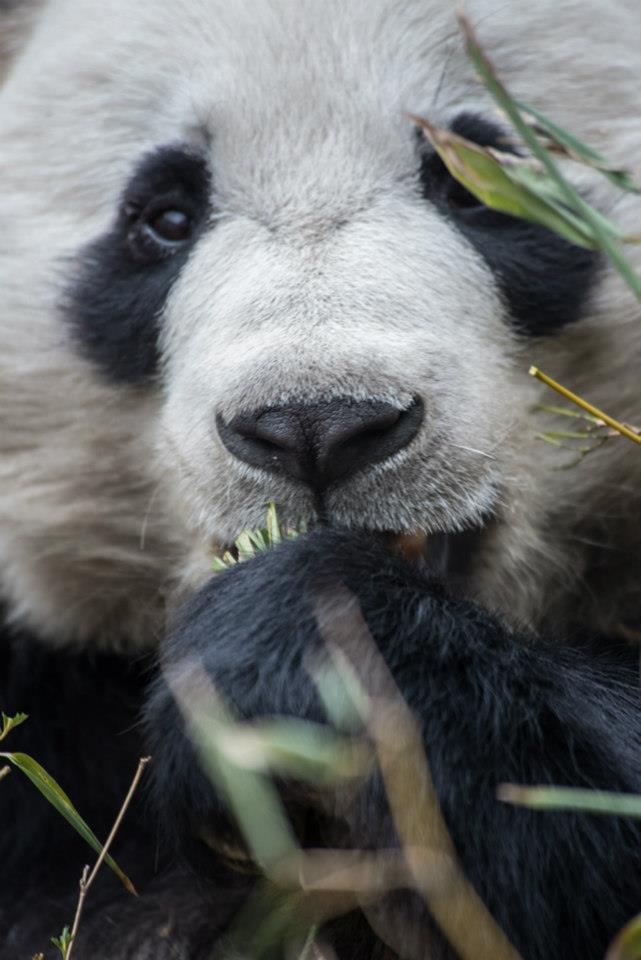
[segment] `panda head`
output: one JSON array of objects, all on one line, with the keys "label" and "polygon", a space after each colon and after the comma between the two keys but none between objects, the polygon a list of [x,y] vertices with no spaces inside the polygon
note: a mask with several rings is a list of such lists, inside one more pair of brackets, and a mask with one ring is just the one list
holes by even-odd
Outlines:
[{"label": "panda head", "polygon": [[[0,98],[2,211],[0,362],[0,589],[13,615],[57,641],[148,645],[157,635],[167,597],[209,576],[212,548],[259,524],[271,499],[287,522],[323,521],[374,532],[426,532],[464,562],[467,591],[515,618],[537,623],[545,616],[619,618],[631,581],[590,560],[589,538],[602,539],[622,561],[639,547],[637,451],[615,442],[568,472],[554,450],[537,443],[533,405],[542,398],[526,372],[532,361],[632,422],[638,420],[641,337],[636,305],[599,258],[534,227],[491,213],[453,182],[407,117],[417,113],[483,144],[499,144],[507,133],[462,50],[449,2],[248,2],[47,0],[3,12],[11,56]],[[613,2],[603,24],[598,0],[523,6],[479,0],[467,9],[512,90],[621,161],[640,155],[635,117],[640,44],[630,34],[634,0]],[[639,212],[583,169],[576,183],[631,230]],[[598,608],[585,601],[602,582]]]}]

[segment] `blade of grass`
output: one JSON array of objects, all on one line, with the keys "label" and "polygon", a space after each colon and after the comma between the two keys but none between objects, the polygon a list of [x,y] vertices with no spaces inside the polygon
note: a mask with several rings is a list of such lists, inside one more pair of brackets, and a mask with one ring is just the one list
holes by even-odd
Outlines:
[{"label": "blade of grass", "polygon": [[[29,756],[23,753],[8,753],[0,753],[0,757],[6,760],[24,773],[46,799],[98,854],[102,852],[103,846],[80,815],[67,795],[58,784],[44,769],[39,763]],[[129,892],[135,894],[136,890],[132,882],[109,854],[104,859]]]},{"label": "blade of grass", "polygon": [[559,126],[531,104],[516,100],[515,104],[522,113],[529,114],[536,123],[535,132],[541,131],[561,153],[570,158],[595,168],[610,180],[617,187],[627,192],[640,193],[641,189],[634,181],[628,171],[611,164],[604,155]]},{"label": "blade of grass", "polygon": [[[556,232],[572,243],[587,248],[597,248],[597,243],[591,230],[587,229],[581,218],[559,202],[557,186],[541,173],[512,155],[480,146],[449,131],[438,128],[419,116],[409,115],[410,119],[423,130],[452,176],[488,206],[501,212],[542,225]],[[618,230],[614,224],[609,224],[610,231],[616,234]]]},{"label": "blade of grass", "polygon": [[534,809],[545,810],[565,810],[582,811],[594,814],[613,815],[636,818],[641,818],[641,795],[635,795],[566,787],[532,786],[524,786],[512,784],[502,784],[497,789],[497,798],[503,802]]},{"label": "blade of grass", "polygon": [[467,53],[487,89],[499,106],[507,115],[523,140],[561,190],[565,201],[572,210],[579,215],[590,229],[604,251],[637,298],[641,301],[641,278],[631,266],[617,244],[608,231],[603,229],[601,218],[567,181],[560,172],[549,151],[542,145],[534,132],[522,116],[517,104],[499,79],[490,61],[481,48],[468,18],[460,11],[457,16],[460,27],[463,34]]},{"label": "blade of grass", "polygon": [[236,726],[230,711],[223,703],[204,669],[196,662],[186,661],[165,670],[165,677],[177,704],[186,722],[190,738],[197,750],[204,770],[225,796],[253,859],[267,873],[277,864],[299,852],[299,848],[277,791],[269,779],[261,773],[239,767],[228,758],[229,743]]}]

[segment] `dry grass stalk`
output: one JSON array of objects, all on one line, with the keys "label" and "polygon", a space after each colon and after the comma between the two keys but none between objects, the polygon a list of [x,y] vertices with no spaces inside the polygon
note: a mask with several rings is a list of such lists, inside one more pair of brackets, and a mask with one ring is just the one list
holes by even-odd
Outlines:
[{"label": "dry grass stalk", "polygon": [[126,796],[122,804],[111,830],[91,871],[88,865],[84,868],[79,884],[79,895],[68,947],[65,956],[65,960],[70,960],[80,923],[83,910],[87,895],[108,852],[114,840],[140,781],[145,768],[151,758],[147,756],[140,759],[135,773]]}]

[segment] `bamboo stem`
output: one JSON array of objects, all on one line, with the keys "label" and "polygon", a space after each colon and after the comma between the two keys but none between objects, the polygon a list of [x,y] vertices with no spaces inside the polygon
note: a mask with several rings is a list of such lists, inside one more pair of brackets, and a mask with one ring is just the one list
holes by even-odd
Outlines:
[{"label": "bamboo stem", "polygon": [[528,373],[545,384],[567,399],[603,422],[622,435],[641,446],[641,435],[629,427],[613,418],[566,388],[542,372],[535,366],[531,366]]}]

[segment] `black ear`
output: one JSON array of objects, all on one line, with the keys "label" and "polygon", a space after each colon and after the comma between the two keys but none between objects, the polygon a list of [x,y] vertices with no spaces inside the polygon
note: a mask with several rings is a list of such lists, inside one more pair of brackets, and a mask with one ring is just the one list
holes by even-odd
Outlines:
[{"label": "black ear", "polygon": [[45,0],[0,0],[0,84],[4,81],[9,71],[10,65],[27,40],[41,10],[44,6]]}]

